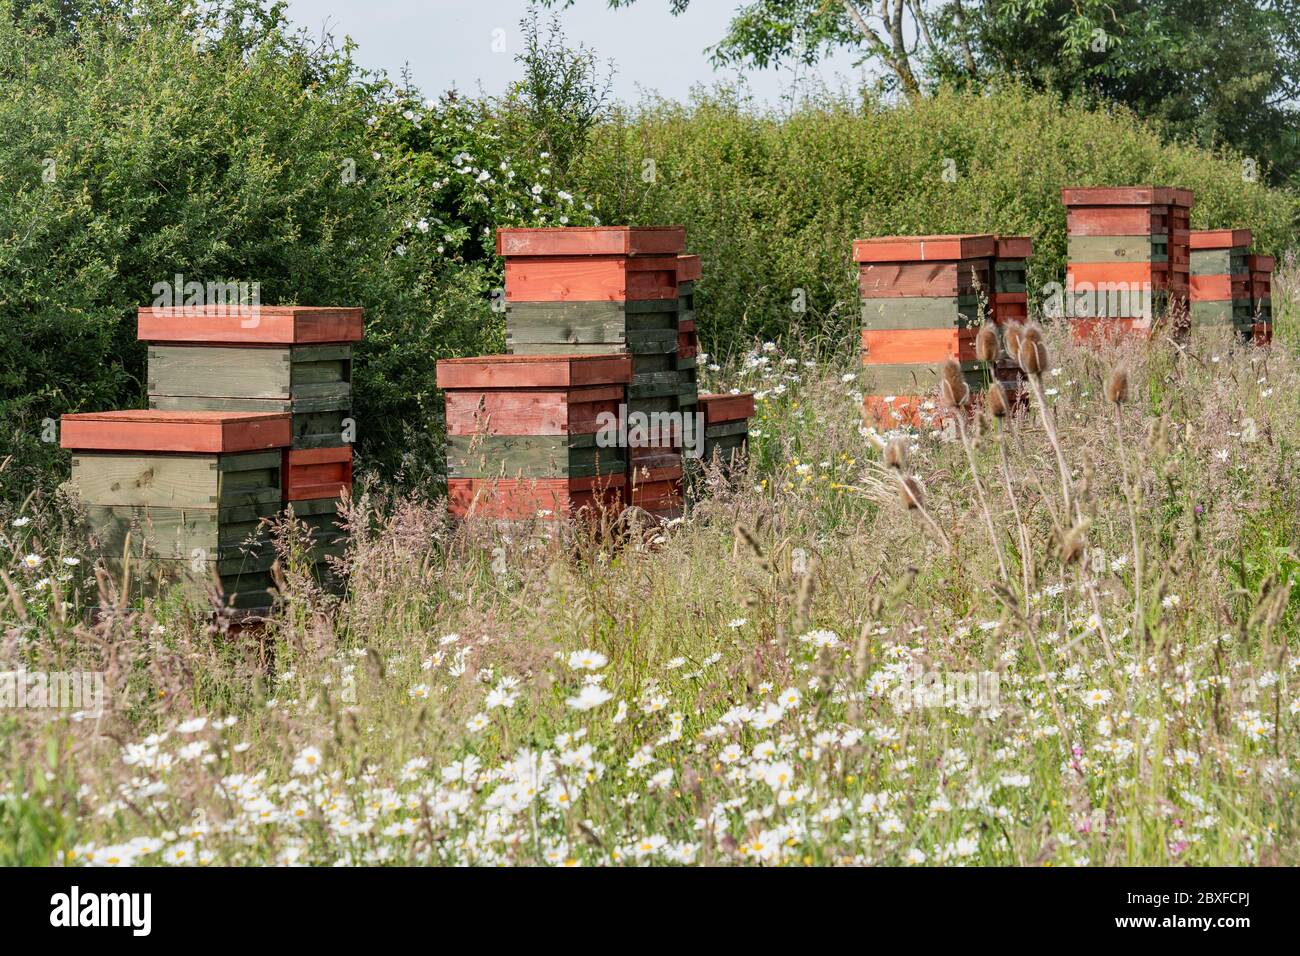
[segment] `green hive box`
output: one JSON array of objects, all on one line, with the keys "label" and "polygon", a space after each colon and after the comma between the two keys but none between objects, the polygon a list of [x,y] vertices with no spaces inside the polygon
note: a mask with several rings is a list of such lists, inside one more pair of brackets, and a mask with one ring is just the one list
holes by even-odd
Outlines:
[{"label": "green hive box", "polygon": [[711,464],[716,458],[725,468],[730,468],[747,453],[749,424],[748,420],[715,423],[705,428],[704,461]]},{"label": "green hive box", "polygon": [[220,411],[285,412],[292,414],[292,448],[332,447],[345,443],[344,434],[352,407],[352,348],[351,344],[250,346],[154,343],[148,347],[148,387],[150,408],[169,411],[201,410]]},{"label": "green hive box", "polygon": [[[507,352],[518,355],[631,353],[633,366],[632,380],[627,387],[627,414],[677,412],[683,388],[682,377],[677,365],[679,299],[646,300],[547,302],[510,302],[507,311]],[[519,473],[519,468],[544,468],[547,472],[529,477],[574,477],[610,473],[627,468],[628,452],[618,449],[587,449],[575,447],[562,450],[531,445],[494,449],[492,455],[479,451],[469,454],[453,440],[448,449],[448,465],[453,477],[507,477]],[[670,453],[637,448],[632,456],[641,459],[652,453],[657,461],[671,457]],[[621,467],[611,454],[620,451],[623,455]],[[498,467],[490,474],[480,473],[493,463]]]},{"label": "green hive box", "polygon": [[265,607],[273,603],[267,589],[273,585],[270,570],[276,558],[269,524],[280,511],[281,450],[231,454],[147,454],[78,452],[73,456],[71,487],[84,503],[90,526],[89,548],[119,584],[126,579],[131,595],[155,593],[163,585],[178,585],[196,599],[219,586],[226,604],[239,608]]},{"label": "green hive box", "polygon": [[599,447],[596,433],[566,435],[493,435],[449,436],[447,447],[447,465],[449,478],[500,479],[531,478],[539,479],[562,478],[582,478],[624,473],[627,464],[626,450],[618,447]]}]

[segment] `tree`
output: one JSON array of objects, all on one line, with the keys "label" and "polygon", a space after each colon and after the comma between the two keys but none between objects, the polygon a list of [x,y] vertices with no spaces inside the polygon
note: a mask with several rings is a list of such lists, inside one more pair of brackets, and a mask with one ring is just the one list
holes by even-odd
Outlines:
[{"label": "tree", "polygon": [[[1271,168],[1275,182],[1300,171],[1300,144],[1295,135],[1300,79],[1300,3],[1291,0],[1113,0],[1093,18],[1072,21],[1073,0],[985,0],[968,24],[975,57],[992,73],[1013,75],[1036,88],[1124,103],[1173,134],[1204,146],[1231,145]],[[948,61],[944,68],[948,76],[961,76],[961,66]],[[1073,23],[1072,27],[1053,30],[1051,24]]]}]

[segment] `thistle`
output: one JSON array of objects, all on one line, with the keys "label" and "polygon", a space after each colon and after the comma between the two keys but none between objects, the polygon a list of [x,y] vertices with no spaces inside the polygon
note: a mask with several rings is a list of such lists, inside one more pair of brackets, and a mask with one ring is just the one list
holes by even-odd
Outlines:
[{"label": "thistle", "polygon": [[1005,347],[1008,355],[1019,363],[1019,352],[1020,346],[1023,336],[1024,326],[1017,322],[1013,322],[1007,325],[1004,334]]},{"label": "thistle", "polygon": [[912,475],[900,476],[899,484],[901,501],[905,508],[909,510],[923,508],[924,500],[924,491],[919,481]]}]

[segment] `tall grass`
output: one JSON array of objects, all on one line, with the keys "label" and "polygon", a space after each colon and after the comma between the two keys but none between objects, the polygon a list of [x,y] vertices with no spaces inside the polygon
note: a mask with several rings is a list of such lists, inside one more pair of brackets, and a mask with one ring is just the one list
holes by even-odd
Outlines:
[{"label": "tall grass", "polygon": [[[235,631],[224,618],[197,614],[174,597],[86,622],[81,613],[100,587],[75,560],[79,541],[68,508],[1,516],[3,659],[50,671],[84,667],[105,671],[113,705],[101,716],[0,710],[0,856],[23,863],[332,863],[1243,864],[1298,863],[1295,756],[1300,737],[1296,675],[1300,365],[1289,348],[1243,348],[1220,336],[1084,351],[1048,332],[1041,405],[997,423],[971,421],[966,444],[946,428],[877,436],[861,421],[855,368],[759,344],[707,384],[759,393],[750,469],[730,482],[715,470],[696,475],[701,497],[685,522],[614,537],[548,524],[448,523],[440,503],[387,498],[378,486],[351,503],[350,589],[342,600],[317,592],[303,574],[286,571],[285,602],[264,632]],[[905,505],[879,448],[894,437],[934,527]],[[1116,407],[1103,393],[1114,368],[1127,369],[1127,400]],[[934,677],[963,691],[938,701],[909,692]],[[1279,338],[1295,336],[1294,302],[1280,295]],[[1067,506],[1048,421],[1066,468]]]}]

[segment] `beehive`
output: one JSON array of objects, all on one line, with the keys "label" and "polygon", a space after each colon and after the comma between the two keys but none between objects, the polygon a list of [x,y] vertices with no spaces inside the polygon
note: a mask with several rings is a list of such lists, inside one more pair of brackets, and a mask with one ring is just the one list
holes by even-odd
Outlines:
[{"label": "beehive", "polygon": [[1192,327],[1223,326],[1229,327],[1248,338],[1252,324],[1250,279],[1248,261],[1251,232],[1247,229],[1230,230],[1197,230],[1190,233],[1190,316]]},{"label": "beehive", "polygon": [[[989,305],[990,319],[1001,328],[1009,323],[1026,321],[1028,317],[1028,260],[1032,253],[1032,238],[1023,236],[1000,236],[996,238],[993,262],[993,288]],[[993,373],[1007,391],[1008,397],[1014,402],[1025,400],[1024,374],[1019,365],[1012,356],[1002,355],[995,364]]]},{"label": "beehive", "polygon": [[694,297],[694,283],[702,276],[701,261],[699,255],[679,255],[677,272],[678,294],[677,348],[676,365],[679,375],[679,404],[684,411],[690,410],[698,402],[698,341]]},{"label": "beehive", "polygon": [[1275,257],[1263,255],[1249,255],[1247,261],[1250,283],[1249,287],[1253,328],[1253,341],[1257,344],[1266,344],[1272,340],[1272,329],[1271,277],[1275,267]]},{"label": "beehive", "polygon": [[91,551],[120,582],[128,578],[146,593],[165,583],[180,584],[196,596],[218,588],[228,605],[242,609],[270,605],[271,568],[276,556],[270,540],[268,522],[280,511],[282,452],[291,439],[290,415],[273,413],[127,411],[64,415],[60,443],[73,452],[70,487],[84,503],[91,523]]},{"label": "beehive", "polygon": [[618,416],[631,376],[631,355],[587,355],[489,356],[439,361],[436,380],[445,393],[448,442],[449,509],[459,517],[474,512],[501,519],[575,515],[585,508],[620,509],[628,470],[626,449],[618,443]]},{"label": "beehive", "polygon": [[[625,415],[663,416],[679,414],[684,398],[689,402],[695,393],[693,357],[679,356],[679,256],[686,240],[682,227],[621,227],[500,229],[497,236],[497,252],[505,258],[508,352],[515,355],[630,354],[632,376],[626,387]],[[666,517],[679,511],[680,500],[665,506],[657,482],[674,472],[680,485],[682,455],[672,431],[653,429],[645,442],[628,447],[626,457],[630,502]],[[642,495],[641,488],[654,491],[654,507],[647,507],[652,499]],[[651,471],[657,476],[654,482],[640,479]]]},{"label": "beehive", "polygon": [[1154,322],[1166,314],[1180,316],[1188,307],[1190,279],[1189,212],[1194,197],[1189,189],[1142,187],[1068,187],[1062,190],[1062,200],[1067,209],[1068,254],[1067,279],[1067,308],[1075,338],[1086,339],[1098,335],[1149,334]]},{"label": "beehive", "polygon": [[949,358],[957,361],[973,393],[982,389],[986,372],[974,351],[975,334],[986,318],[997,241],[990,235],[951,235],[947,236],[889,237],[854,241],[854,260],[859,263],[859,286],[862,303],[861,341],[866,415],[883,428],[921,424],[937,389],[942,366]]},{"label": "beehive", "polygon": [[137,338],[148,343],[148,390],[150,407],[160,410],[200,410],[291,413],[294,449],[338,447],[352,440],[346,423],[351,417],[353,344],[362,338],[363,310],[291,306],[258,306],[253,313],[218,307],[139,308]]}]

